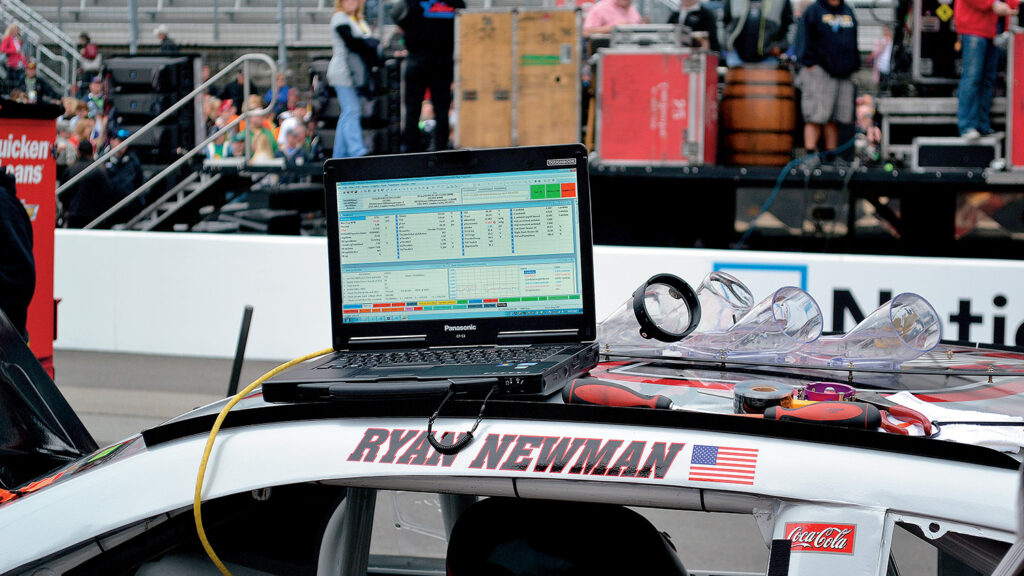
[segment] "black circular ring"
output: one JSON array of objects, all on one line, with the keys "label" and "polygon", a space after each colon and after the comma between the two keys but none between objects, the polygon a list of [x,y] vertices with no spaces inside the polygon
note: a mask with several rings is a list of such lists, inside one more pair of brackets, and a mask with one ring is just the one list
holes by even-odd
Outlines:
[{"label": "black circular ring", "polygon": [[[650,278],[632,294],[632,305],[635,316],[640,326],[640,335],[647,340],[652,338],[664,342],[675,342],[681,340],[692,332],[699,323],[701,315],[699,300],[694,290],[682,279],[674,275],[664,273],[655,275]],[[652,321],[645,304],[645,294],[648,287],[652,284],[664,284],[677,291],[688,310],[690,318],[689,324],[682,333],[675,333],[669,332],[659,327]]]}]

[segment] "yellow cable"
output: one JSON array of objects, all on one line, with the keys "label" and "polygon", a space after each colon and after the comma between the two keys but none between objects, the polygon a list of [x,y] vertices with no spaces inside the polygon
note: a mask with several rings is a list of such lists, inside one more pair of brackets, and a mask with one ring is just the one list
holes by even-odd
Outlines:
[{"label": "yellow cable", "polygon": [[284,370],[313,358],[333,352],[333,348],[328,348],[295,359],[281,365],[266,373],[239,392],[227,403],[218,416],[210,432],[199,468],[196,484],[193,509],[197,532],[204,549],[211,560],[224,576],[231,576],[230,572],[218,557],[209,542],[203,526],[200,506],[205,474],[216,436],[228,412],[242,399],[268,379]]}]

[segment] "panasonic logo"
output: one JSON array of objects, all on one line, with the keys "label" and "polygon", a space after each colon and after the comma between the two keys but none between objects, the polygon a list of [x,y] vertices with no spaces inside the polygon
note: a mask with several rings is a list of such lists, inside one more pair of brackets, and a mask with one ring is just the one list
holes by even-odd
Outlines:
[{"label": "panasonic logo", "polygon": [[577,162],[575,158],[569,158],[567,159],[548,159],[546,162],[548,166],[575,166]]},{"label": "panasonic logo", "polygon": [[444,332],[461,331],[475,331],[478,326],[470,324],[471,325],[452,326],[448,325],[444,325]]}]

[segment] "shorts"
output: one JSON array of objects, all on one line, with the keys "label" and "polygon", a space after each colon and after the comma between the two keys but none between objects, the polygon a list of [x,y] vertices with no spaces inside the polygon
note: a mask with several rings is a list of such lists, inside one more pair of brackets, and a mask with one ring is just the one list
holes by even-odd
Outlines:
[{"label": "shorts", "polygon": [[797,86],[802,90],[801,101],[801,110],[805,123],[816,124],[827,124],[833,122],[849,124],[853,122],[854,116],[855,86],[851,79],[837,79],[832,77],[820,66],[802,68],[797,77]]}]

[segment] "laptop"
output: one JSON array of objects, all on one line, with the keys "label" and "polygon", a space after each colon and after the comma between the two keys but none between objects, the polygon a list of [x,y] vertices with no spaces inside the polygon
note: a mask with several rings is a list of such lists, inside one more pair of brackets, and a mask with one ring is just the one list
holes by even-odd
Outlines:
[{"label": "laptop", "polygon": [[264,399],[271,402],[372,398],[444,394],[451,388],[490,390],[506,394],[547,396],[559,391],[566,383],[597,364],[590,196],[586,147],[574,144],[496,149],[465,150],[327,160],[324,175],[327,220],[333,354],[303,363],[268,380],[263,386]]}]

